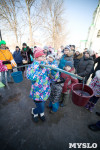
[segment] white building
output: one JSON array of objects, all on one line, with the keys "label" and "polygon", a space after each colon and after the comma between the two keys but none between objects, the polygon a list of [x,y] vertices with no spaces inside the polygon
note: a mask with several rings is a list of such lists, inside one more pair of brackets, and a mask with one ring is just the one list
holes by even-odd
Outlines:
[{"label": "white building", "polygon": [[100,0],[99,1],[99,3],[95,11],[94,11],[92,24],[91,25],[89,28],[88,35],[85,47],[87,47],[89,49],[100,53]]}]

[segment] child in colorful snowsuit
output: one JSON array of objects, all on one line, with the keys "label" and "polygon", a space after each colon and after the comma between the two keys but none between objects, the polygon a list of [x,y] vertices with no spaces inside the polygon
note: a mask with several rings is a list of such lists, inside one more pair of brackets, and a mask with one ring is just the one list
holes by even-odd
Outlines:
[{"label": "child in colorful snowsuit", "polygon": [[52,54],[47,56],[48,64],[49,65],[53,65],[57,66],[57,62],[54,56]]},{"label": "child in colorful snowsuit", "polygon": [[92,89],[94,93],[94,96],[90,98],[90,99],[86,106],[84,107],[87,109],[91,112],[93,111],[93,109],[100,97],[100,70],[98,70],[97,72],[96,70],[96,75],[95,76],[92,80],[89,85]]},{"label": "child in colorful snowsuit", "polygon": [[[44,54],[42,48],[41,51],[36,51],[34,55],[35,61],[28,67],[27,72],[27,77],[30,81],[31,79],[32,84],[30,94],[30,96],[34,101],[36,105],[36,108],[32,108],[32,112],[34,121],[37,122],[38,122],[38,118],[39,116],[42,121],[45,121],[44,108],[45,110],[45,102],[48,98],[50,94],[51,91],[50,86],[51,79],[50,78],[50,69],[49,69],[45,67],[41,67],[40,64],[46,64],[43,62],[44,56]],[[58,77],[58,73],[57,73],[53,76],[52,80],[55,81],[56,81]],[[51,75],[52,77],[52,73],[51,71]]]},{"label": "child in colorful snowsuit", "polygon": [[[71,93],[72,87],[74,84],[78,83],[78,79],[67,74],[63,73],[61,73],[61,77],[65,79],[64,86],[63,86],[61,98],[60,105],[62,107],[66,105],[68,100]],[[71,73],[75,73],[75,68],[73,67],[73,63],[71,61],[67,61],[65,66],[64,69],[66,71]]]},{"label": "child in colorful snowsuit", "polygon": [[[62,81],[59,77],[57,81],[55,81],[51,82],[51,93],[49,99],[49,108],[51,108],[50,113],[52,113],[57,112],[57,111],[59,107],[59,101],[61,96],[62,88],[62,83],[64,82],[63,78]],[[48,55],[47,60],[48,58],[48,64],[52,66],[53,67],[58,67],[57,62],[54,57],[53,55]],[[52,69],[51,71],[53,75],[54,74],[55,76],[55,73]]]}]

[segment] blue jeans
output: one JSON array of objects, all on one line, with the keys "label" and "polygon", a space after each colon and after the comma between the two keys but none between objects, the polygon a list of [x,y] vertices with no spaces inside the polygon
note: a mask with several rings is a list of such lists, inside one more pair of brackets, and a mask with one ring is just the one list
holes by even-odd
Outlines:
[{"label": "blue jeans", "polygon": [[39,114],[44,112],[45,106],[45,102],[43,101],[41,102],[35,102],[36,107],[33,111],[34,114]]},{"label": "blue jeans", "polygon": [[4,84],[6,84],[6,74],[7,72],[7,82],[11,82],[11,70],[9,70],[6,72],[1,72],[1,82]]}]

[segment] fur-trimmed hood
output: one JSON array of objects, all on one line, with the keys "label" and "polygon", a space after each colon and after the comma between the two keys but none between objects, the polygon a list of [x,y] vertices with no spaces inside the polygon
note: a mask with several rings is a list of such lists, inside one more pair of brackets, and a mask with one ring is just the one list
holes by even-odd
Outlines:
[{"label": "fur-trimmed hood", "polygon": [[74,59],[81,59],[83,57],[83,53],[81,53],[78,55],[74,54]]},{"label": "fur-trimmed hood", "polygon": [[96,76],[99,80],[100,78],[100,70],[96,71]]}]

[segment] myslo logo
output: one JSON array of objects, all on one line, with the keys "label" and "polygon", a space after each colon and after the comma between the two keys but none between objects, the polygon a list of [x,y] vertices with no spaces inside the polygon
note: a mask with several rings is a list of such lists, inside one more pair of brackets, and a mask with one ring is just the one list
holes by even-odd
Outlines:
[{"label": "myslo logo", "polygon": [[76,148],[74,149],[79,148],[95,148],[93,149],[97,148],[97,143],[91,143],[93,144],[87,143],[69,143],[69,148]]}]

